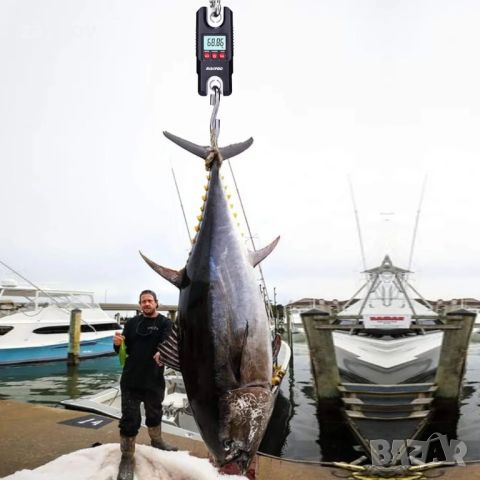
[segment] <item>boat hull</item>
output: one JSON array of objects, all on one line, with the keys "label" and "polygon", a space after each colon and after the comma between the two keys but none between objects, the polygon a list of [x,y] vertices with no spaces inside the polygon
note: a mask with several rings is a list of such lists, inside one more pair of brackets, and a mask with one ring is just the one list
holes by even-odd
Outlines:
[{"label": "boat hull", "polygon": [[435,372],[438,366],[439,357],[443,334],[439,332],[432,332],[425,335],[420,335],[396,339],[390,339],[372,338],[368,336],[356,336],[341,332],[335,332],[333,336],[338,366],[341,372],[367,382],[379,384],[398,384],[427,377]]},{"label": "boat hull", "polygon": [[[15,348],[4,348],[0,349],[0,366],[9,365],[55,361],[66,360],[68,355],[68,350],[69,346],[68,343],[60,343],[43,346],[38,346]],[[113,350],[113,335],[109,335],[101,338],[82,341],[80,344],[80,358],[90,358],[116,354]]]}]

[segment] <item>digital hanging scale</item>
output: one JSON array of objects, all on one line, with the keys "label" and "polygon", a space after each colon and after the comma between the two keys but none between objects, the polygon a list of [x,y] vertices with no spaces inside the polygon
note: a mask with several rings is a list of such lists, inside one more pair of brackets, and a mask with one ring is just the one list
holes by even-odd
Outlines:
[{"label": "digital hanging scale", "polygon": [[198,86],[198,93],[204,97],[211,92],[213,87],[217,86],[222,94],[228,97],[232,92],[233,56],[233,30],[232,11],[227,7],[223,7],[218,15],[217,15],[206,7],[202,7],[197,11],[196,18],[196,43]]}]

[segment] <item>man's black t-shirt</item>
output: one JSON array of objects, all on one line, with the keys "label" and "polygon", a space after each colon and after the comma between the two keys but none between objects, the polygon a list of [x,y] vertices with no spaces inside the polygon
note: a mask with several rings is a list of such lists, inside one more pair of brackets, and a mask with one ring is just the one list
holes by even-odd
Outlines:
[{"label": "man's black t-shirt", "polygon": [[120,383],[122,388],[133,388],[153,390],[165,388],[164,373],[164,367],[159,367],[156,363],[153,357],[157,351],[158,344],[163,342],[170,334],[172,326],[172,321],[159,313],[156,317],[150,318],[143,315],[139,315],[132,318],[127,321],[124,327],[123,334],[125,338],[125,343],[127,356]]}]

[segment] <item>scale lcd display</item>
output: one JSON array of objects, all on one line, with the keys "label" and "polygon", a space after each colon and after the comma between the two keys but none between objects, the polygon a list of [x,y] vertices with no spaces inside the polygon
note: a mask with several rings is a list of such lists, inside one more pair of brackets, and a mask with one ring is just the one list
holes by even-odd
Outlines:
[{"label": "scale lcd display", "polygon": [[226,35],[204,35],[203,40],[203,47],[204,51],[226,51]]}]

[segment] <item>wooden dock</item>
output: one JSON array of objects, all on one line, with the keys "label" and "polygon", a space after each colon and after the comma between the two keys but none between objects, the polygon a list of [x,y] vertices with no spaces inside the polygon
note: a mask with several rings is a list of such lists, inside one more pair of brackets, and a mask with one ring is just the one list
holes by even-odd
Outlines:
[{"label": "wooden dock", "polygon": [[[0,444],[0,478],[24,469],[34,469],[51,461],[62,455],[97,444],[118,443],[118,423],[104,417],[106,421],[98,428],[79,428],[75,424],[74,420],[85,416],[85,412],[81,412],[12,401],[0,400],[0,423],[1,427]],[[341,477],[355,479],[347,471],[332,464],[325,464],[287,460],[259,455],[257,461],[256,480],[333,480]],[[441,476],[442,480],[469,480],[480,478],[480,463],[459,467],[442,467],[435,470],[432,475]],[[207,451],[203,443],[186,438],[182,438],[166,435],[168,441],[198,457],[207,458]],[[142,429],[138,437],[138,443],[148,445],[149,441],[146,429]]]}]

